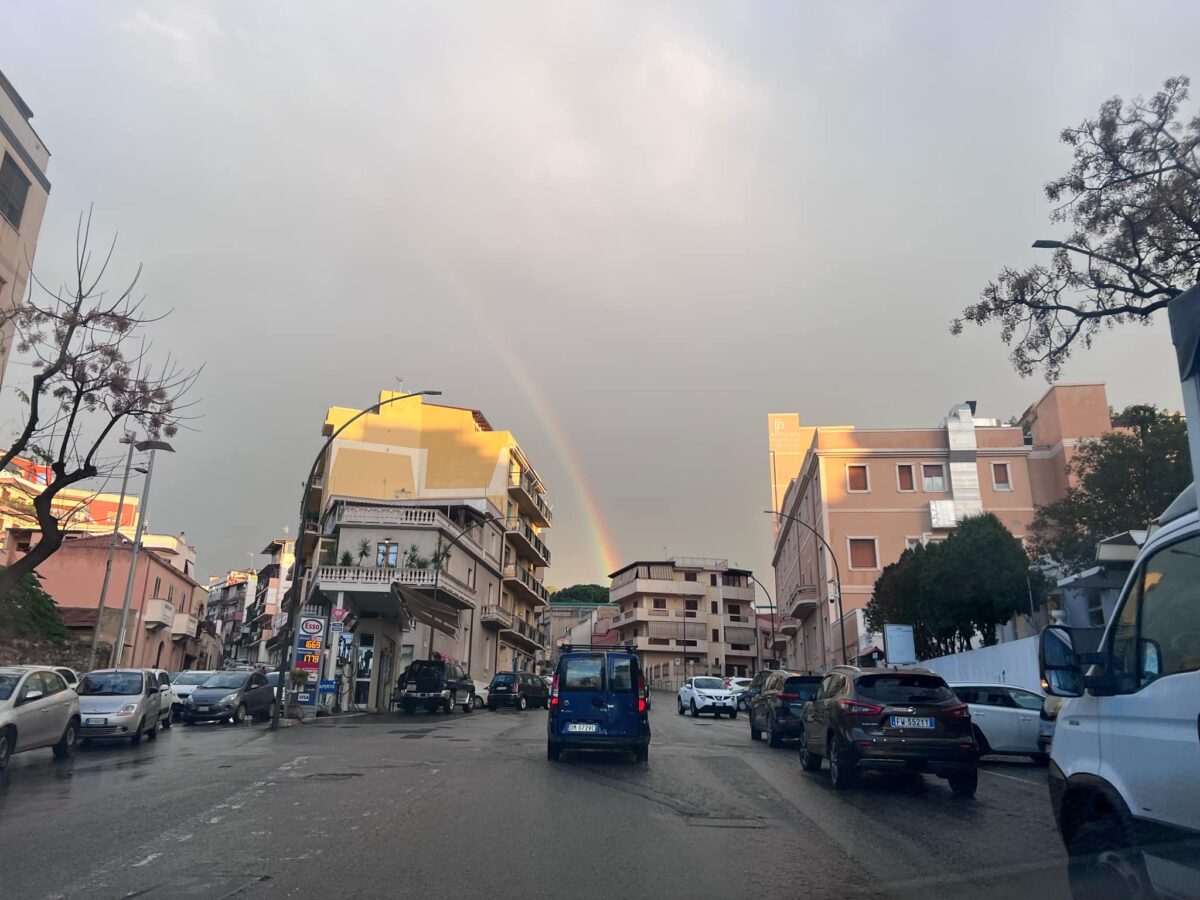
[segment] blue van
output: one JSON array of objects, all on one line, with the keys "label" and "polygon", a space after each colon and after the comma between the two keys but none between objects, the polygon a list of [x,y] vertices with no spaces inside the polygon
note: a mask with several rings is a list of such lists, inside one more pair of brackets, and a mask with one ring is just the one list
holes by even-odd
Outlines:
[{"label": "blue van", "polygon": [[640,762],[647,762],[650,739],[646,685],[637,655],[631,648],[611,645],[567,645],[563,649],[552,683],[548,724],[547,758],[556,761],[564,750],[631,750]]}]

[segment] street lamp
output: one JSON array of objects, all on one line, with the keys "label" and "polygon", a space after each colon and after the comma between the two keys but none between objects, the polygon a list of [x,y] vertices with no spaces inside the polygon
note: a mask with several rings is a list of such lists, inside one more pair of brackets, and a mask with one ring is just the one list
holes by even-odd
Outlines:
[{"label": "street lamp", "polygon": [[95,668],[96,656],[106,597],[116,547],[119,537],[123,510],[134,449],[134,440],[132,434],[127,434],[120,439],[120,443],[129,445],[122,481],[120,495],[99,598],[96,622],[94,623],[88,661],[88,670]]},{"label": "street lamp", "polygon": [[145,525],[146,511],[148,507],[155,456],[155,451],[175,452],[173,447],[167,442],[155,440],[146,440],[134,444],[132,448],[142,452],[149,451],[149,459],[145,470],[146,478],[140,504],[134,543],[131,550],[131,558],[121,615],[119,621],[116,646],[113,655],[112,668],[119,668],[123,651],[125,631],[135,578],[138,557]]},{"label": "street lamp", "polygon": [[848,664],[844,620],[844,615],[842,609],[842,596],[840,570],[835,553],[824,537],[815,529],[795,516],[767,509],[764,513],[787,519],[796,523],[808,530],[818,539],[828,552],[832,560],[835,572],[835,589],[841,636],[842,654],[843,664]]},{"label": "street lamp", "polygon": [[[763,582],[751,573],[749,573],[749,577],[762,589],[767,598],[770,603],[771,613],[771,649],[777,663],[779,656],[774,645],[774,640],[776,629],[776,605],[773,598]],[[758,632],[757,619],[756,617],[755,625],[756,641]]]},{"label": "street lamp", "polygon": [[305,568],[303,560],[303,545],[308,498],[311,491],[317,467],[332,444],[345,429],[363,416],[377,412],[385,405],[414,397],[425,396],[441,396],[441,390],[425,390],[386,398],[360,411],[345,422],[329,436],[314,459],[305,484],[300,505],[300,517],[292,583],[293,596],[287,610],[287,616],[280,634],[281,659],[278,669],[279,676],[270,730],[277,730],[279,726],[280,709],[283,701],[286,676],[291,664],[292,647],[295,619],[304,587],[303,576]]},{"label": "street lamp", "polygon": [[1038,239],[1033,242],[1032,248],[1037,249],[1058,249],[1065,246],[1063,242],[1057,240],[1045,239]]}]

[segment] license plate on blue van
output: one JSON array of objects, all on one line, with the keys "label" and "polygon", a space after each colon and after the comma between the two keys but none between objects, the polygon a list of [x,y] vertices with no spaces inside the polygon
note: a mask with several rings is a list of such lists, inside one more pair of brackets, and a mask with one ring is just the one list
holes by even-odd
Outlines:
[{"label": "license plate on blue van", "polygon": [[598,725],[594,723],[583,723],[576,722],[572,723],[568,723],[566,727],[566,732],[577,733],[596,733],[598,730]]}]

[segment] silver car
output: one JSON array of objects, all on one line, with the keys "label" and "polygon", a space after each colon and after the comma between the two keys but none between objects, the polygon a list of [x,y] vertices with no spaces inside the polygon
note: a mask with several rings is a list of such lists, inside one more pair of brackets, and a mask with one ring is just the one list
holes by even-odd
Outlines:
[{"label": "silver car", "polygon": [[79,699],[62,677],[50,667],[33,666],[0,667],[0,770],[5,768],[12,753],[50,746],[56,758],[64,758],[74,750],[78,738],[80,723]]},{"label": "silver car", "polygon": [[132,745],[138,745],[144,735],[151,740],[156,739],[162,715],[160,687],[154,671],[146,669],[107,669],[90,672],[82,677],[77,687],[82,724],[80,733],[82,740],[99,739],[129,739]]}]

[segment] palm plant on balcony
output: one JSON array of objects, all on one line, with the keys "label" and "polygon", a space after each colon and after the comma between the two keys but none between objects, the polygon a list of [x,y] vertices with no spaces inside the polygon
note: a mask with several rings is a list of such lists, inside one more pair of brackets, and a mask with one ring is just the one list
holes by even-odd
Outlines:
[{"label": "palm plant on balcony", "polygon": [[371,548],[370,543],[366,538],[359,541],[357,548],[357,564],[360,568],[363,564],[364,560],[370,558]]}]

